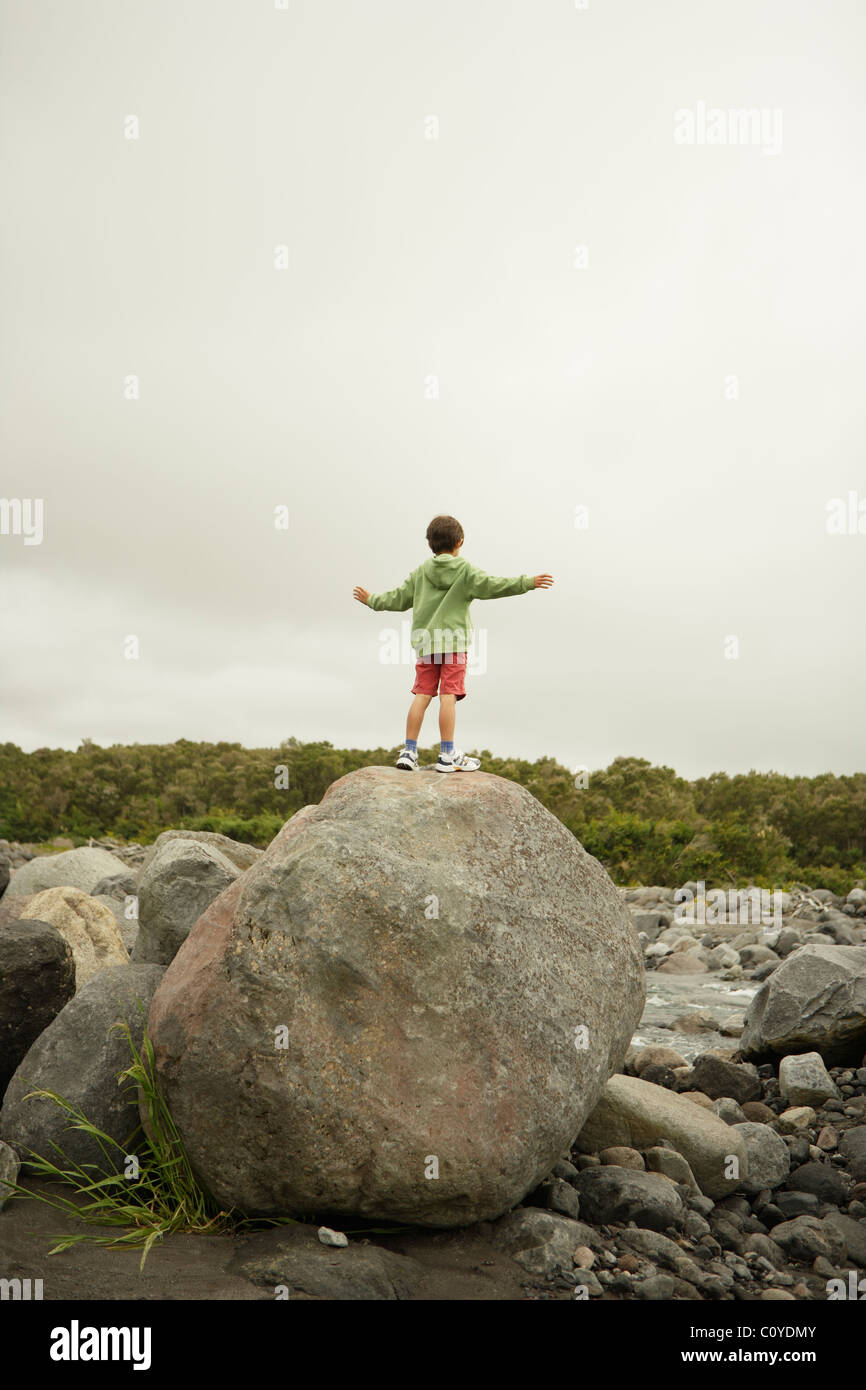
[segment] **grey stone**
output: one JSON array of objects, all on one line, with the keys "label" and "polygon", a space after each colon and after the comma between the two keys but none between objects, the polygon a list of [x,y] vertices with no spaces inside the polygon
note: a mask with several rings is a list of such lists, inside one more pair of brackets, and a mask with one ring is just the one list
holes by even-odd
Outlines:
[{"label": "grey stone", "polygon": [[635,1294],[638,1298],[656,1301],[666,1300],[672,1298],[675,1290],[675,1280],[671,1275],[663,1274],[657,1274],[635,1283]]},{"label": "grey stone", "polygon": [[844,1171],[825,1162],[809,1162],[794,1169],[785,1181],[786,1188],[790,1191],[812,1193],[820,1201],[838,1205],[847,1201],[850,1185],[850,1181]]},{"label": "grey stone", "polygon": [[32,919],[7,923],[0,928],[0,1101],[16,1068],[30,1047],[72,996],[75,990],[75,967],[72,952],[66,941],[51,924]]},{"label": "grey stone", "polygon": [[699,1193],[700,1189],[686,1159],[679,1153],[671,1149],[660,1147],[651,1147],[646,1154],[646,1170],[658,1173],[687,1188],[691,1193]]},{"label": "grey stone", "polygon": [[745,1143],[734,1127],[728,1126],[715,1115],[681,1096],[635,1077],[614,1075],[609,1080],[600,1101],[578,1135],[579,1148],[592,1153],[616,1144],[638,1148],[656,1145],[659,1139],[667,1139],[687,1161],[703,1193],[710,1197],[719,1198],[737,1190],[740,1180],[728,1177],[729,1159],[735,1156],[740,1175],[747,1174],[748,1161]]},{"label": "grey stone", "polygon": [[620,1233],[619,1240],[621,1244],[655,1262],[676,1271],[678,1263],[682,1260],[684,1253],[683,1249],[667,1236],[653,1229],[629,1228]]},{"label": "grey stone", "polygon": [[593,1247],[598,1244],[596,1234],[583,1223],[537,1208],[518,1208],[493,1223],[490,1232],[494,1243],[531,1274],[543,1278],[556,1277],[574,1271],[574,1252],[581,1246]]},{"label": "grey stone", "polygon": [[18,1156],[14,1150],[4,1142],[0,1140],[0,1211],[12,1195],[13,1189],[12,1185],[17,1183],[20,1166]]},{"label": "grey stone", "polygon": [[790,1166],[790,1156],[788,1148],[781,1137],[766,1124],[747,1121],[734,1126],[745,1141],[748,1153],[748,1176],[741,1182],[744,1192],[755,1195],[764,1190],[776,1188],[788,1177]]},{"label": "grey stone", "polygon": [[126,896],[135,896],[138,874],[130,870],[123,870],[107,876],[100,880],[91,891],[91,895],[95,897],[108,897],[121,902],[125,902]]},{"label": "grey stone", "polygon": [[83,986],[39,1036],[20,1063],[8,1087],[0,1117],[0,1136],[26,1160],[28,1151],[58,1161],[53,1142],[73,1161],[105,1168],[107,1162],[95,1141],[87,1134],[71,1128],[68,1114],[48,1098],[26,1098],[31,1090],[50,1090],[58,1093],[119,1144],[126,1144],[139,1124],[137,1097],[117,1082],[118,1075],[132,1062],[125,1034],[112,1026],[126,1019],[137,1048],[141,1044],[147,1008],[163,971],[157,966],[123,966],[104,969]]},{"label": "grey stone", "polygon": [[695,1087],[714,1099],[731,1096],[737,1103],[761,1098],[761,1086],[756,1067],[752,1065],[733,1063],[708,1052],[696,1056],[693,1066],[693,1079]]},{"label": "grey stone", "polygon": [[779,1087],[781,1095],[788,1100],[790,1107],[805,1106],[820,1107],[828,1098],[839,1098],[839,1091],[827,1070],[818,1051],[785,1056],[779,1064]]},{"label": "grey stone", "polygon": [[[445,1227],[494,1218],[535,1189],[570,1143],[625,1054],[643,1009],[644,966],[636,935],[611,879],[562,824],[519,784],[483,772],[455,778],[369,766],[339,779],[322,800],[289,820],[261,858],[213,901],[174,958],[152,1003],[149,1025],[161,1085],[194,1167],[219,1201],[254,1214],[335,1212]],[[439,1159],[438,1179],[427,1177],[428,1155]],[[278,1028],[285,1027],[285,1048],[273,1046]],[[431,894],[437,898],[438,916],[427,913]]]},{"label": "grey stone", "polygon": [[96,847],[82,847],[57,854],[40,855],[32,859],[13,874],[5,895],[9,898],[37,894],[51,888],[74,887],[89,895],[103,878],[126,871],[123,862],[107,851]]},{"label": "grey stone", "polygon": [[219,850],[208,844],[176,836],[162,843],[143,869],[138,884],[138,934],[133,954],[136,963],[169,964],[202,914],[218,896],[238,878],[239,870]]},{"label": "grey stone", "polygon": [[684,1226],[686,1211],[685,1205],[674,1184],[661,1175],[616,1167],[602,1167],[581,1172],[576,1184],[581,1200],[581,1209],[585,1219],[594,1224],[625,1224],[632,1221],[645,1228],[661,1231]]},{"label": "grey stone", "polygon": [[833,1228],[839,1232],[840,1238],[845,1242],[847,1259],[866,1269],[866,1224],[842,1213],[829,1212],[824,1219],[825,1226]]},{"label": "grey stone", "polygon": [[214,850],[230,861],[239,872],[243,872],[257,862],[266,852],[259,848],[236,840],[216,832],[173,829],[161,833],[148,849],[141,863],[138,880],[150,866],[154,859],[169,844],[178,840],[190,841]]},{"label": "grey stone", "polygon": [[570,1183],[560,1179],[553,1179],[545,1183],[533,1194],[535,1203],[546,1208],[560,1213],[576,1220],[580,1214],[579,1198],[574,1186]]},{"label": "grey stone", "polygon": [[745,1250],[755,1252],[770,1263],[776,1269],[783,1269],[787,1262],[787,1256],[780,1246],[769,1236],[759,1233],[754,1233],[747,1236],[745,1243]]},{"label": "grey stone", "polygon": [[839,1152],[845,1159],[855,1182],[866,1182],[866,1125],[857,1125],[845,1132],[839,1143]]},{"label": "grey stone", "polygon": [[351,1243],[345,1248],[328,1247],[320,1243],[314,1230],[307,1226],[281,1227],[253,1236],[234,1259],[232,1268],[258,1286],[287,1289],[291,1298],[299,1294],[316,1299],[350,1301],[392,1301],[409,1298],[424,1276],[424,1269],[416,1260],[376,1246]]},{"label": "grey stone", "polygon": [[817,1051],[830,1064],[858,1061],[866,1047],[866,946],[846,946],[811,944],[802,947],[788,956],[759,990],[750,1004],[740,1045],[743,1056],[762,1061],[796,1052]]},{"label": "grey stone", "polygon": [[745,1122],[747,1118],[738,1102],[729,1096],[725,1095],[713,1101],[711,1107],[712,1112],[729,1125],[740,1124]]},{"label": "grey stone", "polygon": [[811,1264],[817,1257],[824,1257],[834,1263],[845,1258],[846,1250],[845,1239],[839,1228],[810,1215],[801,1215],[792,1220],[781,1223],[773,1228],[773,1240],[790,1258]]}]

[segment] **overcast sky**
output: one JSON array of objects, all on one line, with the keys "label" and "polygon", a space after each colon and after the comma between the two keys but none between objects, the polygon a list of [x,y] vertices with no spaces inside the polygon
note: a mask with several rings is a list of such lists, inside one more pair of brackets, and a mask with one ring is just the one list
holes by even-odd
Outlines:
[{"label": "overcast sky", "polygon": [[[352,587],[394,588],[426,557],[425,526],[441,510],[461,519],[470,561],[499,576],[553,572],[554,588],[472,607],[482,637],[458,717],[458,745],[594,768],[633,754],[693,775],[758,768],[811,774],[864,768],[866,514],[864,446],[866,11],[860,0],[735,0],[722,6],[703,0],[424,0],[90,0],[4,0],[2,12],[2,496],[43,501],[43,540],[0,534],[0,737],[25,747],[224,739],[262,747],[289,736],[365,748],[402,741],[413,667],[381,661],[383,634],[411,617],[371,612],[352,600]],[[433,704],[421,746],[438,738]]]}]

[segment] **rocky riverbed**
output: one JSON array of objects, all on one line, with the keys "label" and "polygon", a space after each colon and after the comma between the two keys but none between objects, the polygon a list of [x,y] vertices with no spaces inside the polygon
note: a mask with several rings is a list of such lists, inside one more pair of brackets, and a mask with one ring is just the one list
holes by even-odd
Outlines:
[{"label": "rocky riverbed", "polygon": [[[680,890],[648,887],[618,890],[645,962],[646,1003],[624,1061],[546,1176],[505,1214],[438,1232],[406,1224],[385,1235],[378,1224],[321,1211],[313,1222],[231,1237],[171,1236],[153,1250],[141,1276],[137,1259],[83,1246],[52,1258],[46,1254],[62,1223],[35,1200],[9,1200],[0,1214],[0,1278],[44,1278],[45,1298],[258,1298],[343,1299],[530,1299],[816,1301],[862,1297],[866,1282],[866,891],[858,883],[843,897],[807,884],[762,903],[755,893],[714,901],[697,883]],[[16,1051],[4,1034],[9,1089],[0,1119],[0,1206],[3,1178],[43,1186],[19,1167],[30,1127],[17,1068],[44,1086],[57,1081],[56,1040],[79,1035],[85,1018],[98,1046],[63,1081],[83,1086],[96,1109],[112,1084],[116,1059],[106,1044],[105,982],[120,978],[151,993],[202,910],[200,896],[182,900],[171,885],[195,880],[213,899],[256,863],[261,852],[175,831],[157,850],[103,841],[52,867],[29,847],[1,846],[18,889],[0,899],[0,978],[40,976],[39,1018],[24,1020],[0,984],[0,1020],[21,1029]],[[140,922],[128,909],[143,890],[172,910],[145,924],[149,944],[143,961],[134,965]],[[318,1223],[348,1232],[346,1245],[333,1245]]]}]

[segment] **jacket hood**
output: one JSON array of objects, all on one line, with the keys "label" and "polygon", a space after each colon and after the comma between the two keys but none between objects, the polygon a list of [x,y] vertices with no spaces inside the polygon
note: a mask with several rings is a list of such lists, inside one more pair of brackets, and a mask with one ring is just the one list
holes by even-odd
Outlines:
[{"label": "jacket hood", "polygon": [[444,553],[436,556],[432,556],[423,564],[422,569],[425,579],[435,587],[445,590],[450,588],[467,563],[461,556],[455,556],[448,553]]}]

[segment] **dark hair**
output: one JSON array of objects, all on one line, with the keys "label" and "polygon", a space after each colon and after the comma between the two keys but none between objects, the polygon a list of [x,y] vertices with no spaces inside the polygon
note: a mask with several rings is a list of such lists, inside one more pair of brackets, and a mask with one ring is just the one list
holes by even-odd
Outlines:
[{"label": "dark hair", "polygon": [[438,515],[432,520],[427,529],[426,538],[434,555],[453,550],[464,538],[462,526],[454,517],[447,515]]}]

